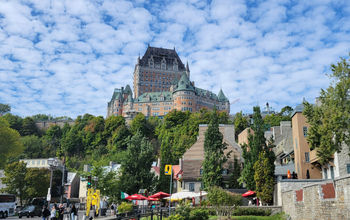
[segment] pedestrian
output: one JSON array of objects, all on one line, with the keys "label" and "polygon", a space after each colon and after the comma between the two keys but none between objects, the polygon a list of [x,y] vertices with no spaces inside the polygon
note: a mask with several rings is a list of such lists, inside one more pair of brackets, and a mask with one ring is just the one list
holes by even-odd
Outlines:
[{"label": "pedestrian", "polygon": [[56,215],[56,205],[53,205],[51,211],[50,216],[50,220],[57,220]]},{"label": "pedestrian", "polygon": [[60,204],[59,206],[58,213],[59,211],[58,220],[63,220],[64,212],[64,208],[63,204]]},{"label": "pedestrian", "polygon": [[50,212],[46,206],[47,205],[44,205],[42,211],[42,220],[49,220],[49,217],[51,213]]},{"label": "pedestrian", "polygon": [[75,204],[73,204],[70,211],[71,219],[71,220],[75,220],[75,216],[77,216],[77,210],[75,206]]},{"label": "pedestrian", "polygon": [[111,208],[111,214],[112,216],[115,215],[115,207],[114,203],[112,203]]}]

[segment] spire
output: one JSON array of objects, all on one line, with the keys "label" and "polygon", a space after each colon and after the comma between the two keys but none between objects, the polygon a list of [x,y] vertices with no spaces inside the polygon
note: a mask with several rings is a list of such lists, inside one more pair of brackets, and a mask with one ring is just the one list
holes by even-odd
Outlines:
[{"label": "spire", "polygon": [[141,59],[140,58],[140,53],[137,59],[137,64],[140,64]]},{"label": "spire", "polygon": [[187,60],[186,67],[186,71],[189,72],[190,72],[189,67],[188,61]]},{"label": "spire", "polygon": [[221,88],[218,94],[218,100],[221,101],[228,101],[227,97],[225,96]]}]

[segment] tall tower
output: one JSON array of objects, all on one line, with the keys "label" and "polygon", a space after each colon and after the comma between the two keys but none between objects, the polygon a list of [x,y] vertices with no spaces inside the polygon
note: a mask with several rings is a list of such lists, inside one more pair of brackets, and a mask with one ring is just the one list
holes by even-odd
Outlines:
[{"label": "tall tower", "polygon": [[136,98],[146,92],[155,92],[170,91],[170,87],[178,81],[181,77],[184,72],[189,76],[189,68],[184,65],[178,55],[175,49],[168,49],[152,47],[148,46],[146,51],[142,58],[139,57],[135,66],[133,78],[134,98]]}]

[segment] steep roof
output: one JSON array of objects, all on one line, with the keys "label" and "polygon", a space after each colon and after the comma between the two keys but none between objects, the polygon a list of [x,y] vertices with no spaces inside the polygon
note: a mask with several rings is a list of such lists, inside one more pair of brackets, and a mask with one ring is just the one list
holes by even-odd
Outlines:
[{"label": "steep roof", "polygon": [[227,97],[225,96],[221,88],[218,94],[218,100],[221,101],[228,101]]},{"label": "steep roof", "polygon": [[172,101],[172,93],[170,92],[147,92],[149,93],[144,93],[133,101],[137,102],[150,102],[167,101]]},{"label": "steep roof", "polygon": [[173,92],[180,91],[184,90],[191,91],[195,92],[195,88],[190,81],[187,75],[187,74],[183,73],[179,81],[177,82],[176,87]]},{"label": "steep roof", "polygon": [[178,64],[178,70],[181,71],[186,71],[185,66],[182,62],[177,53],[175,49],[170,49],[160,48],[148,46],[148,47],[144,55],[140,61],[140,65],[143,66],[148,66],[148,59],[152,57],[150,56],[153,56],[154,63],[161,63],[161,61],[164,57],[165,58],[167,65],[173,65],[175,58]]}]

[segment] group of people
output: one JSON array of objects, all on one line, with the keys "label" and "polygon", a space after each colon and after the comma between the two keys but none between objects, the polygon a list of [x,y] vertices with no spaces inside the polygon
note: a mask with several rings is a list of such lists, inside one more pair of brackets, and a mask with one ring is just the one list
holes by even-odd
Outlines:
[{"label": "group of people", "polygon": [[[63,220],[63,217],[65,213],[65,207],[61,203],[58,207],[57,204],[54,204],[51,209],[51,211],[49,210],[47,206],[44,205],[42,211],[42,220]],[[76,220],[77,214],[78,216],[78,211],[74,204],[70,207],[69,213],[70,215],[70,220]]]}]

